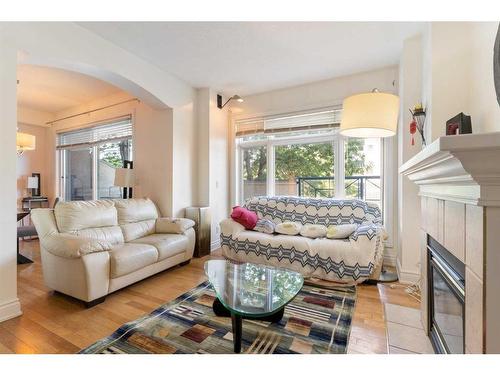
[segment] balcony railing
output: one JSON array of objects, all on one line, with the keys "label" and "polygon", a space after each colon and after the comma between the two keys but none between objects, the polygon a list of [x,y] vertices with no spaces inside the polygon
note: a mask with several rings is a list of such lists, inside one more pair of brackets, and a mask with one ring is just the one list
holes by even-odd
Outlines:
[{"label": "balcony railing", "polygon": [[[381,198],[380,176],[371,175],[367,176],[354,176],[345,176],[345,189],[347,197],[357,198],[365,201],[380,202]],[[296,180],[298,196],[317,197],[335,197],[335,177],[297,177]]]}]

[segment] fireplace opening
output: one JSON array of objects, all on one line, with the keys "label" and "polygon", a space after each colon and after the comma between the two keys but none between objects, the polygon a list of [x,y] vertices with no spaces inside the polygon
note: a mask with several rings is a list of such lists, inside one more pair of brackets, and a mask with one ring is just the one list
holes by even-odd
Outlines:
[{"label": "fireplace opening", "polygon": [[465,265],[432,237],[428,236],[427,244],[428,254],[428,280],[429,332],[432,344],[436,353],[449,354],[459,354],[464,353],[465,307]]}]

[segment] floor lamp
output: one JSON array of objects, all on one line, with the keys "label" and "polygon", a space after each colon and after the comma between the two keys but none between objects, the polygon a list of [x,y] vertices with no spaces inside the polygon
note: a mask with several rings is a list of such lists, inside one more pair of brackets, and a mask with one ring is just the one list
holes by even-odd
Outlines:
[{"label": "floor lamp", "polygon": [[[395,95],[387,93],[382,93],[375,89],[372,92],[359,94],[351,96],[345,99],[343,103],[340,131],[341,135],[348,137],[363,138],[382,138],[394,136],[396,134],[399,111],[399,97]],[[378,281],[383,282],[390,282],[399,280],[397,274],[382,268]]]},{"label": "floor lamp", "polygon": [[123,188],[123,199],[132,198],[132,187],[135,186],[135,174],[134,169],[128,168],[115,168],[115,173],[114,186],[118,186]]}]

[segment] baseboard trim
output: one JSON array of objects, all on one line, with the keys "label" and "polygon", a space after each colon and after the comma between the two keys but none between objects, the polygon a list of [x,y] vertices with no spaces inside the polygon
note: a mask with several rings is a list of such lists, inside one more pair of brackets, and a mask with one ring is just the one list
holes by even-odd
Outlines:
[{"label": "baseboard trim", "polygon": [[7,302],[0,305],[0,322],[2,322],[19,316],[22,315],[21,307],[19,299],[15,299]]},{"label": "baseboard trim", "polygon": [[220,238],[211,242],[210,250],[211,252],[216,250],[220,248],[221,247],[221,243]]},{"label": "baseboard trim", "polygon": [[402,267],[399,259],[397,259],[396,266],[396,268],[398,276],[400,282],[404,284],[414,284],[420,281],[420,274],[408,271],[403,269]]}]

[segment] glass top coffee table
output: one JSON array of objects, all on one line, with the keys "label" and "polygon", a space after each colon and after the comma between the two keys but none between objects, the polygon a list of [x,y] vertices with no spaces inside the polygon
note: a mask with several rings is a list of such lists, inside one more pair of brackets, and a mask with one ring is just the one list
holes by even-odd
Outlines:
[{"label": "glass top coffee table", "polygon": [[216,293],[217,297],[214,301],[213,306],[214,313],[218,316],[232,317],[232,323],[234,350],[237,354],[241,351],[242,319],[253,319],[277,322],[282,319],[285,307],[298,293],[302,288],[304,280],[302,275],[294,271],[249,263],[237,264],[224,260],[210,260],[205,263],[205,272]]}]

